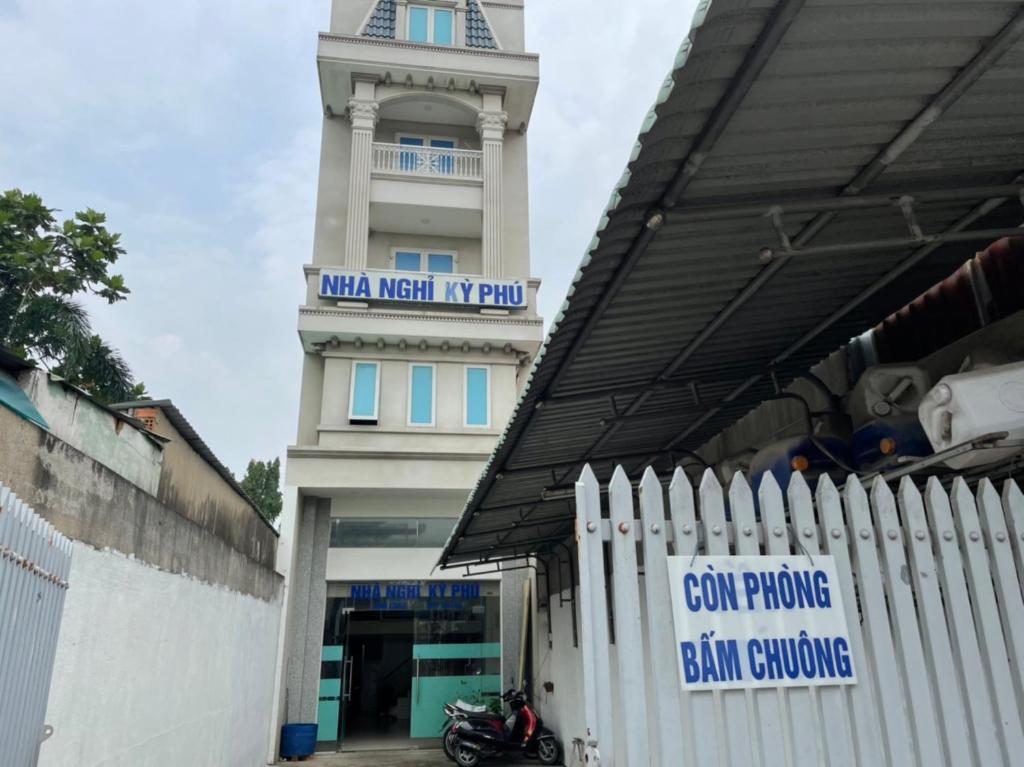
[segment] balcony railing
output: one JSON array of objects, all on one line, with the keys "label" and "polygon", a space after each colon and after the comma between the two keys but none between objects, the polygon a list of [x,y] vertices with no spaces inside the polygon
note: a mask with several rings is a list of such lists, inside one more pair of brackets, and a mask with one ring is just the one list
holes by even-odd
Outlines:
[{"label": "balcony railing", "polygon": [[483,155],[482,151],[447,148],[426,147],[374,142],[372,169],[374,173],[384,173],[417,177],[431,177],[473,181],[482,181]]}]

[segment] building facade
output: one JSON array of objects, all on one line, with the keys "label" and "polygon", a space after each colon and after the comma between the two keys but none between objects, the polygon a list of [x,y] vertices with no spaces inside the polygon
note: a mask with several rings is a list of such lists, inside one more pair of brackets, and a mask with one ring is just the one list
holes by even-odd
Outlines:
[{"label": "building facade", "polygon": [[536,310],[537,281],[530,277],[527,177],[527,130],[538,83],[538,56],[524,52],[523,0],[334,0],[330,31],[319,35],[318,68],[324,118],[313,258],[304,268],[307,293],[297,325],[304,355],[297,441],[288,451],[279,566],[287,577],[287,616],[279,665],[279,722],[318,722],[321,749],[438,737],[445,700],[483,696],[501,690],[500,582],[483,577],[461,580],[433,570],[439,554],[517,399],[525,373],[542,340],[543,323]]}]

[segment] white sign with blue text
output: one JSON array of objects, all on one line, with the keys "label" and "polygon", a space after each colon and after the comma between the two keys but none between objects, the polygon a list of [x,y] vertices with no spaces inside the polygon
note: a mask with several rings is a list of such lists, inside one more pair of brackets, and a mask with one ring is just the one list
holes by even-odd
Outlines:
[{"label": "white sign with blue text", "polygon": [[403,302],[519,309],[527,307],[527,297],[524,283],[520,281],[504,280],[454,274],[371,270],[324,270],[320,272],[319,297],[340,300]]},{"label": "white sign with blue text", "polygon": [[815,555],[812,559],[806,556],[679,556],[667,558],[679,672],[682,688],[688,691],[772,687],[839,685],[856,683],[849,631],[833,557]]}]

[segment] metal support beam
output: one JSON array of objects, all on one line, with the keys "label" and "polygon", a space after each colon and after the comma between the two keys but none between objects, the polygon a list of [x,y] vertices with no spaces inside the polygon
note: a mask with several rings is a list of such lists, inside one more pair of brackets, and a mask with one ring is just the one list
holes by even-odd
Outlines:
[{"label": "metal support beam", "polygon": [[1024,186],[1017,184],[970,187],[958,187],[947,189],[907,189],[889,194],[848,196],[777,198],[705,205],[687,205],[672,213],[672,224],[695,222],[733,221],[744,218],[757,219],[769,218],[775,209],[784,215],[873,210],[878,209],[898,209],[901,197],[912,197],[915,205],[976,200],[980,198],[1003,197],[1014,197],[1024,193]]},{"label": "metal support beam", "polygon": [[545,520],[520,523],[515,523],[508,527],[483,531],[474,531],[463,534],[462,538],[466,539],[509,532],[517,530],[537,528],[549,525],[558,524],[562,525],[575,520],[575,516],[550,518]]},{"label": "metal support beam", "polygon": [[935,235],[922,235],[915,237],[877,239],[853,243],[843,243],[816,247],[793,249],[784,254],[779,254],[778,258],[837,255],[865,252],[877,252],[889,250],[905,250],[924,244],[939,246],[945,244],[959,242],[990,242],[997,239],[1024,235],[1024,231],[1019,227],[993,229],[957,231],[953,232],[948,231]]}]

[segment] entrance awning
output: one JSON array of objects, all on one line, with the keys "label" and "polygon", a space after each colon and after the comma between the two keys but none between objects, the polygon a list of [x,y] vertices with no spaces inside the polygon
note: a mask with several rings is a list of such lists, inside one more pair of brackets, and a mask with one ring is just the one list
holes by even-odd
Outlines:
[{"label": "entrance awning", "polygon": [[548,551],[573,533],[572,486],[585,462],[607,475],[614,460],[635,471],[649,465],[668,468],[841,346],[949,274],[974,253],[1021,225],[1024,166],[1024,6],[1019,2],[887,3],[715,0],[702,7],[637,141],[636,147],[537,361],[524,394],[440,559],[442,566],[495,561]]}]

